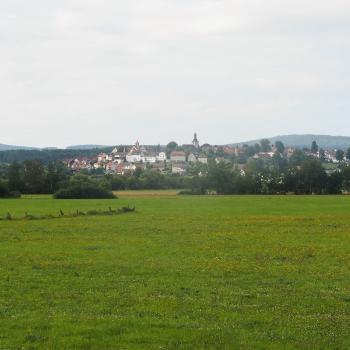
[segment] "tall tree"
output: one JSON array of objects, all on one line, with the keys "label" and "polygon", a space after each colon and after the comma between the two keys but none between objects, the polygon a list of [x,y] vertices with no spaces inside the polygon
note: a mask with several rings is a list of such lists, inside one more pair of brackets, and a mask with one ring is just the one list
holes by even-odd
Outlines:
[{"label": "tall tree", "polygon": [[314,193],[317,194],[321,194],[325,186],[323,185],[326,183],[327,177],[326,173],[320,161],[316,159],[308,159],[303,162],[300,169],[301,177],[301,182],[304,186],[304,192],[310,194]]},{"label": "tall tree", "polygon": [[344,159],[344,151],[340,149],[336,151],[336,156],[335,154],[336,159],[338,162],[342,162]]},{"label": "tall tree", "polygon": [[325,162],[326,160],[325,150],[322,148],[319,150],[319,158],[321,162]]},{"label": "tall tree", "polygon": [[178,146],[178,144],[174,141],[172,141],[168,143],[166,147],[167,150],[171,151],[175,150]]},{"label": "tall tree", "polygon": [[169,158],[170,153],[174,151],[178,148],[178,144],[174,141],[172,141],[168,143],[166,147],[166,153]]},{"label": "tall tree", "polygon": [[327,177],[326,188],[326,192],[329,194],[341,194],[342,192],[342,187],[344,179],[342,173],[336,172]]},{"label": "tall tree", "polygon": [[11,191],[15,191],[22,192],[24,189],[24,184],[22,176],[22,167],[19,163],[15,162],[8,167],[7,176],[8,182],[8,186]]},{"label": "tall tree", "polygon": [[46,182],[46,187],[47,193],[52,193],[56,192],[59,188],[61,183],[66,180],[67,180],[68,176],[67,177],[68,170],[64,165],[63,163],[59,162],[50,162],[47,167]]},{"label": "tall tree", "polygon": [[313,154],[317,154],[319,148],[317,142],[314,140],[312,143],[311,147],[311,151]]},{"label": "tall tree", "polygon": [[208,180],[210,188],[214,189],[218,194],[231,194],[232,192],[233,169],[231,164],[224,162],[220,162],[217,165],[215,161],[211,161],[208,167]]},{"label": "tall tree", "polygon": [[23,166],[24,168],[24,175],[25,191],[30,194],[45,193],[45,170],[43,165],[41,161],[35,160],[29,160],[24,162]]},{"label": "tall tree", "polygon": [[275,146],[276,149],[278,153],[283,154],[285,150],[285,147],[282,141],[276,141]]},{"label": "tall tree", "polygon": [[349,160],[350,160],[350,148],[348,148],[346,152],[346,159]]},{"label": "tall tree", "polygon": [[344,189],[348,192],[350,192],[350,167],[348,166],[344,168],[343,168],[342,172],[343,178],[343,185]]},{"label": "tall tree", "polygon": [[271,149],[271,144],[270,140],[266,139],[262,139],[260,142],[261,150],[263,152],[269,152]]},{"label": "tall tree", "polygon": [[300,149],[296,149],[293,153],[291,157],[289,159],[290,166],[294,167],[295,166],[300,166],[307,158],[306,154],[301,150]]},{"label": "tall tree", "polygon": [[282,156],[282,154],[277,151],[273,156],[272,158],[272,162],[274,166],[275,170],[279,171],[277,172],[282,172],[283,170],[287,168],[288,164],[288,160]]},{"label": "tall tree", "polygon": [[244,148],[244,153],[247,157],[251,157],[255,155],[256,154],[256,150],[255,146],[246,146],[248,147]]}]

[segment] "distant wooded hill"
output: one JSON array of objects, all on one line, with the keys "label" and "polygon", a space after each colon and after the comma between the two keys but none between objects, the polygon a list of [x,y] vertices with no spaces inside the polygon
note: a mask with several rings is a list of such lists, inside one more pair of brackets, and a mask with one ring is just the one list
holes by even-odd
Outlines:
[{"label": "distant wooded hill", "polygon": [[[49,147],[45,148],[33,147],[22,146],[12,145],[0,144],[0,151],[24,150],[53,150],[58,149],[55,147]],[[111,146],[87,144],[88,145],[79,145],[69,146],[65,149],[78,150],[85,150],[98,149],[102,149],[111,147]]]},{"label": "distant wooded hill", "polygon": [[[0,162],[10,162],[14,160],[21,161],[34,158],[41,159],[47,161],[56,160],[65,157],[85,157],[94,156],[103,151],[109,151],[113,148],[111,146],[93,145],[94,144],[70,146],[65,149],[60,149],[46,148],[42,149],[34,147],[8,145],[0,144]],[[308,134],[306,135],[285,135],[268,138],[272,144],[277,141],[281,141],[288,147],[302,148],[307,147],[309,148],[314,140],[316,141],[320,148],[329,149],[348,149],[350,146],[350,137],[344,136],[316,135]],[[231,144],[233,146],[241,146],[244,144],[253,145],[251,144],[259,143],[261,139]]]},{"label": "distant wooded hill", "polygon": [[78,150],[82,150],[99,149],[103,149],[111,147],[112,146],[102,145],[98,145],[89,144],[85,145],[78,145],[68,146],[67,149]]},{"label": "distant wooded hill", "polygon": [[[278,141],[282,141],[285,146],[289,147],[302,148],[306,147],[310,148],[313,141],[316,141],[320,148],[329,149],[346,149],[350,147],[350,137],[344,136],[318,135],[308,134],[303,135],[284,135],[268,138],[272,144]],[[252,145],[260,142],[260,139],[243,142],[235,144],[231,144],[234,146],[242,146],[243,144]]]},{"label": "distant wooded hill", "polygon": [[86,150],[78,149],[36,149],[32,150],[28,149],[15,149],[4,151],[0,151],[0,163],[11,163],[15,161],[20,162],[32,159],[42,160],[41,161],[46,164],[53,161],[58,161],[64,159],[68,159],[84,157],[90,158],[95,157],[101,152],[106,152],[108,153],[112,151],[112,148],[104,148],[84,149]]},{"label": "distant wooded hill", "polygon": [[0,144],[0,151],[18,150],[30,150],[37,149],[39,148],[31,147],[20,146],[10,145]]}]

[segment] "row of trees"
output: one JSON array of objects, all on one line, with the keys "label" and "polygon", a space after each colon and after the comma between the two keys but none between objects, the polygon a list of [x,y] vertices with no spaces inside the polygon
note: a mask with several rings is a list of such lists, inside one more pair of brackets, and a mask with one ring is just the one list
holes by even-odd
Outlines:
[{"label": "row of trees", "polygon": [[36,194],[52,194],[59,191],[60,195],[68,196],[70,195],[63,190],[68,188],[72,196],[80,188],[84,187],[88,193],[92,193],[92,188],[96,188],[96,194],[101,189],[108,191],[115,190],[155,189],[181,189],[186,187],[186,178],[173,175],[164,175],[151,170],[142,170],[138,168],[133,175],[125,176],[118,175],[90,174],[83,173],[75,175],[62,162],[51,162],[46,166],[40,160],[29,160],[22,163],[15,162],[8,166],[0,168],[0,176],[1,182],[0,197],[10,197],[9,193]]},{"label": "row of trees", "polygon": [[182,189],[186,187],[188,183],[187,178],[182,176],[161,174],[157,172],[150,170],[146,170],[142,171],[139,167],[133,175],[128,176],[116,175],[106,175],[105,179],[110,183],[112,190],[130,190],[153,189]]},{"label": "row of trees", "polygon": [[322,164],[318,159],[301,157],[298,160],[298,155],[289,161],[281,157],[275,156],[271,161],[265,162],[261,160],[255,160],[251,159],[248,163],[244,173],[236,169],[232,168],[231,164],[223,162],[218,163],[210,162],[207,169],[207,173],[203,176],[194,176],[189,183],[188,190],[184,193],[195,194],[204,194],[210,192],[214,192],[218,194],[282,194],[286,193],[305,194],[339,194],[343,191],[350,191],[350,167],[346,166],[340,167],[328,175]]},{"label": "row of trees", "polygon": [[188,176],[166,175],[150,170],[137,169],[133,175],[126,176],[116,175],[82,176],[82,174],[74,175],[62,162],[51,162],[46,166],[39,160],[29,160],[22,163],[13,163],[9,166],[0,168],[0,197],[14,196],[19,193],[28,194],[51,194],[59,192],[64,194],[64,190],[69,189],[65,196],[73,196],[75,192],[85,188],[86,196],[94,195],[94,188],[100,193],[95,196],[101,196],[103,191],[121,190],[128,189],[132,190],[143,189],[186,189],[187,193],[196,194],[203,194],[213,192],[220,194],[274,194],[278,193],[317,194],[337,194],[346,191],[350,191],[350,167],[345,163],[340,163],[331,170],[326,171],[325,166],[320,160],[300,150],[295,151],[291,157],[287,158],[278,149],[272,158],[258,159],[250,158],[244,167],[244,171],[239,167],[225,161],[218,163],[214,160],[210,160],[208,164],[197,163],[189,165]]},{"label": "row of trees", "polygon": [[[241,155],[236,160],[240,163],[246,163],[249,158],[260,152],[268,152],[272,151],[272,147],[270,141],[267,139],[263,139],[258,143],[254,145],[243,145],[242,147],[243,151]],[[326,153],[324,149],[319,147],[316,141],[313,141],[309,149],[304,149],[304,151],[309,151],[314,155],[318,155],[321,162],[326,162]],[[341,149],[336,150],[335,158],[338,162],[342,162],[345,159],[350,160],[350,147],[345,151]],[[274,147],[275,152],[282,155],[285,151],[285,147],[282,141],[276,141]]]},{"label": "row of trees", "polygon": [[67,181],[70,175],[70,171],[60,162],[50,162],[46,167],[40,160],[29,160],[21,163],[13,162],[4,172],[4,176],[10,191],[14,191],[22,193],[31,194],[54,193]]}]

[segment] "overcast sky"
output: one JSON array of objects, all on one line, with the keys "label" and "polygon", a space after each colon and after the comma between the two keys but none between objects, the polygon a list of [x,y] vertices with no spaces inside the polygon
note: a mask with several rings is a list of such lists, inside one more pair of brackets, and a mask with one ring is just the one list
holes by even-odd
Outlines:
[{"label": "overcast sky", "polygon": [[288,133],[313,133],[350,135],[350,0],[344,0],[74,0],[0,0],[0,143],[43,146],[65,146],[75,144],[114,144],[131,143],[138,139],[145,144],[165,143],[172,139],[181,143],[191,142],[194,131],[198,131],[200,142],[227,143]]}]

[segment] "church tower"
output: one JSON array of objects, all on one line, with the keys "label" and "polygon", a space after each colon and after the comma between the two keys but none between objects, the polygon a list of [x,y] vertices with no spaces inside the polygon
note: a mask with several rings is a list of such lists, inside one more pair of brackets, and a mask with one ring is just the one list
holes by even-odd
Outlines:
[{"label": "church tower", "polygon": [[194,138],[192,142],[193,146],[197,149],[199,148],[199,142],[197,137],[197,133],[194,133]]}]

